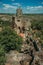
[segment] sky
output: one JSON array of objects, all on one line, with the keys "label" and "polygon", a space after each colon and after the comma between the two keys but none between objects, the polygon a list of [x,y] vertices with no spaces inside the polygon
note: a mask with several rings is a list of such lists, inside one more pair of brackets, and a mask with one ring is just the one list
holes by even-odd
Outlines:
[{"label": "sky", "polygon": [[16,13],[16,9],[20,7],[21,7],[21,8],[23,12],[24,13],[29,14],[27,13],[32,14],[34,14],[32,13],[37,14],[38,13],[39,14],[43,14],[43,0],[0,0],[0,13]]}]

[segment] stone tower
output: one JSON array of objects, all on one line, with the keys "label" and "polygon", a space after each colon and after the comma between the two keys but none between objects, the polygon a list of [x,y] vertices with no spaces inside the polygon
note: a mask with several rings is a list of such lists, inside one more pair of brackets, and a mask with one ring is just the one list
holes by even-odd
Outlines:
[{"label": "stone tower", "polygon": [[22,13],[23,15],[22,10],[20,7],[16,10],[16,16],[18,17],[22,17]]},{"label": "stone tower", "polygon": [[16,16],[15,21],[17,25],[17,27],[21,29],[22,27],[22,19],[23,15],[22,10],[20,7],[16,10]]}]

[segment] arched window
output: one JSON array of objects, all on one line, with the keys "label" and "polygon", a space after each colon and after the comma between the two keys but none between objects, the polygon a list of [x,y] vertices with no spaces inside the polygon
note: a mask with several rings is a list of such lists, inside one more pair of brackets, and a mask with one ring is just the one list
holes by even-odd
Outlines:
[{"label": "arched window", "polygon": [[20,22],[20,20],[16,20],[19,22]]}]

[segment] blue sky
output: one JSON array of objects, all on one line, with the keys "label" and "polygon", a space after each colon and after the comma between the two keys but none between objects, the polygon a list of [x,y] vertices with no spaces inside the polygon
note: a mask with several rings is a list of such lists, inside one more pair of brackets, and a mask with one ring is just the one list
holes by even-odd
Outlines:
[{"label": "blue sky", "polygon": [[39,13],[43,13],[43,0],[0,0],[0,13],[16,13],[16,9],[19,7],[21,7],[23,11],[23,13],[37,13],[35,14]]}]

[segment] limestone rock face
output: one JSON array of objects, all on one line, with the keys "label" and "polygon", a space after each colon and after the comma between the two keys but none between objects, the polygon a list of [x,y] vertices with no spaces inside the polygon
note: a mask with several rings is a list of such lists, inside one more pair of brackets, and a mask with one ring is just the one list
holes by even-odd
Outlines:
[{"label": "limestone rock face", "polygon": [[7,60],[6,59],[6,64],[10,63],[12,65],[12,64],[16,65],[20,65],[20,60],[21,61],[23,61],[21,64],[28,65],[29,62],[31,58],[30,56],[22,53],[19,53],[15,51],[12,51],[8,54],[6,54]]}]

